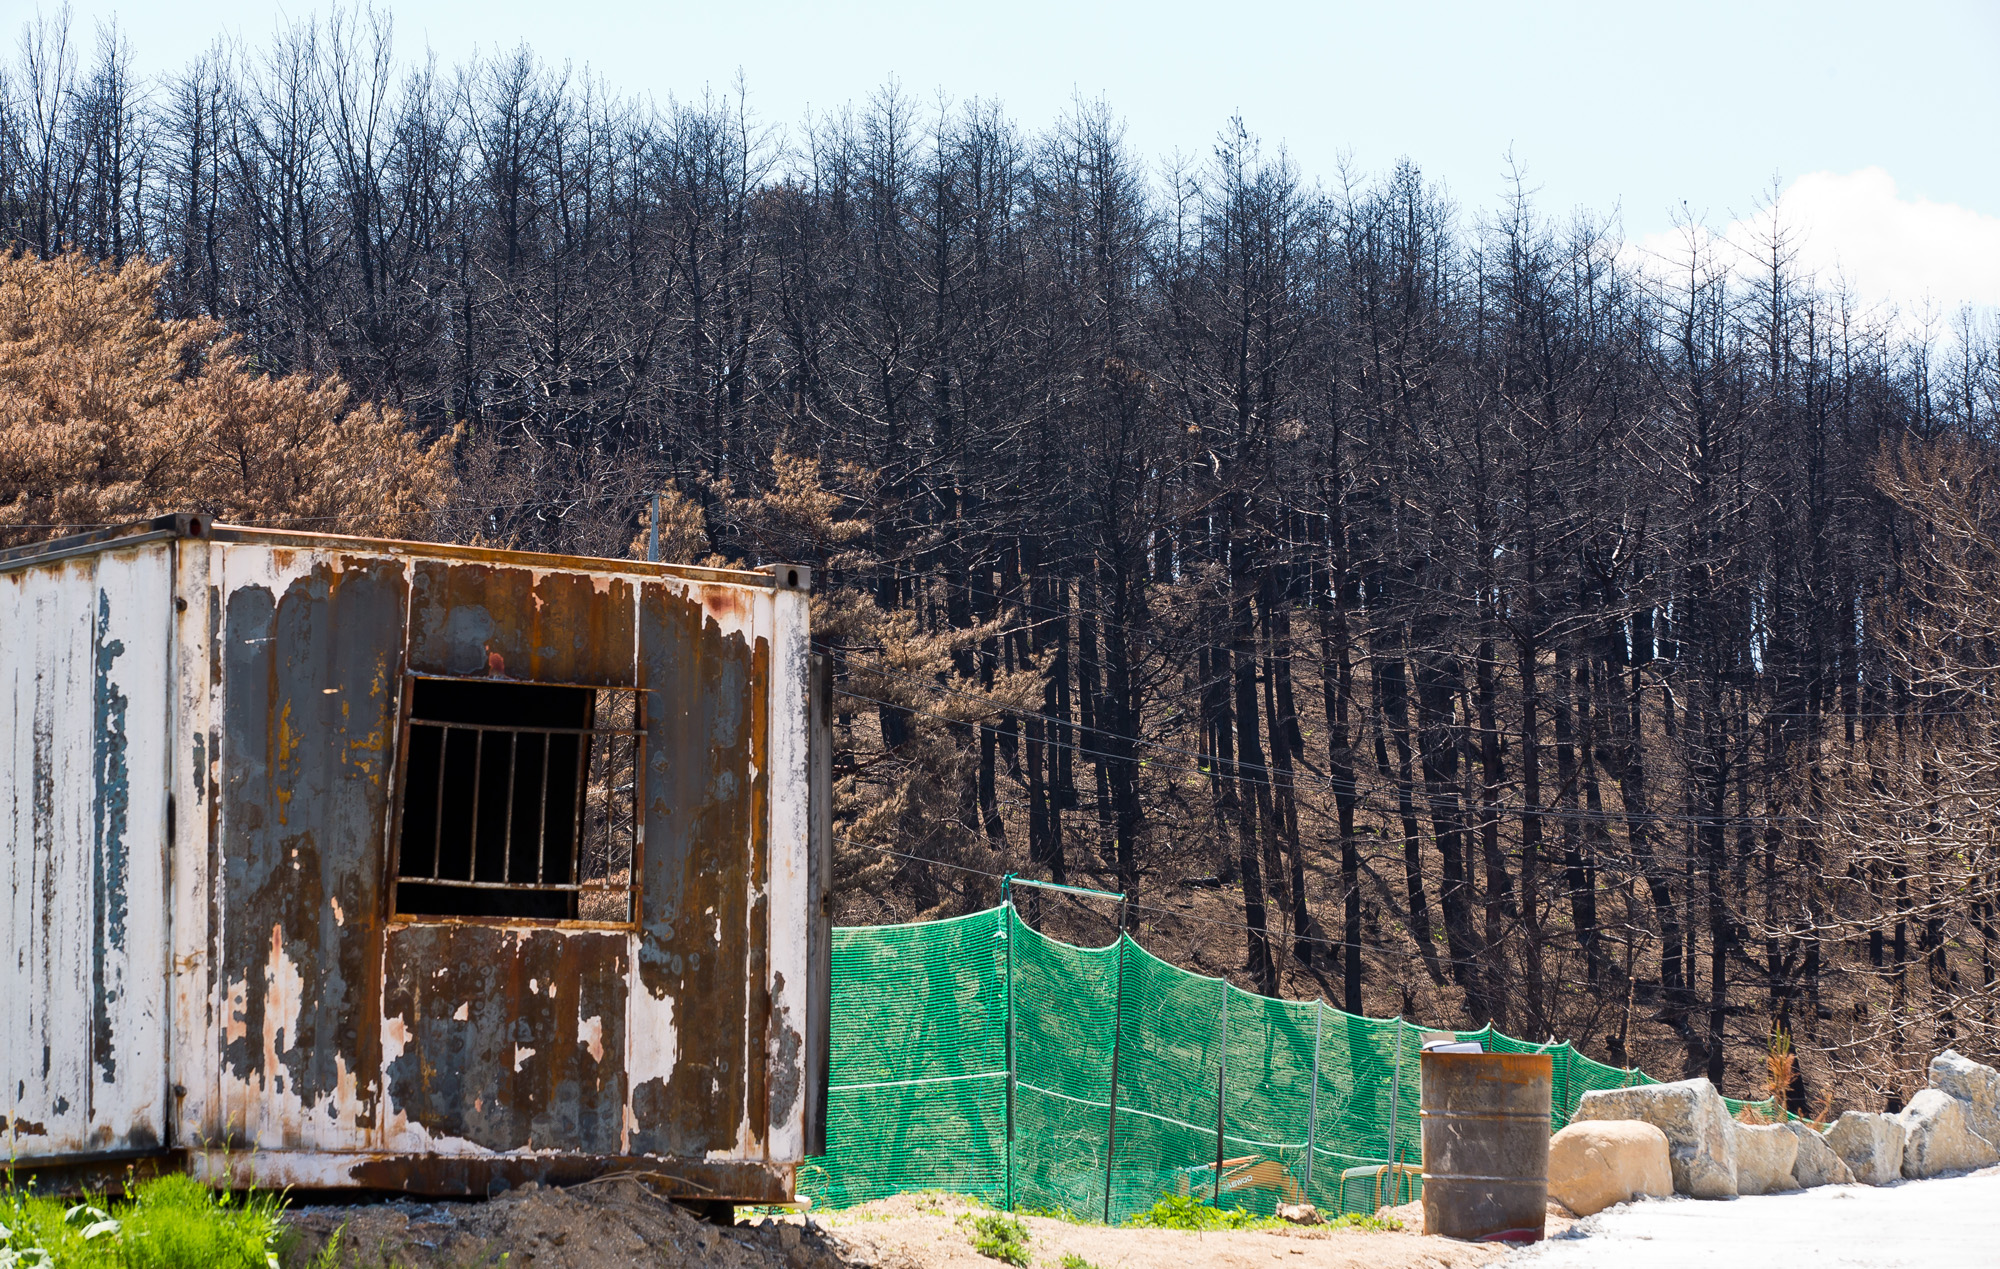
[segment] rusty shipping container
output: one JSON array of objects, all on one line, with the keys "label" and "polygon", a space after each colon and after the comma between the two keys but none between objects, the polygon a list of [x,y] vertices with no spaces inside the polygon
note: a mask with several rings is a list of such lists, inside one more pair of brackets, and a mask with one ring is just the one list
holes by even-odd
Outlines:
[{"label": "rusty shipping container", "polygon": [[372,1188],[449,1195],[632,1169],[690,1200],[775,1203],[792,1197],[794,1168],[823,1136],[827,990],[825,751],[820,683],[809,649],[807,569],[738,572],[251,529],[181,515],[0,553],[0,877],[0,1145],[25,1167],[47,1170],[153,1160],[229,1185]]}]

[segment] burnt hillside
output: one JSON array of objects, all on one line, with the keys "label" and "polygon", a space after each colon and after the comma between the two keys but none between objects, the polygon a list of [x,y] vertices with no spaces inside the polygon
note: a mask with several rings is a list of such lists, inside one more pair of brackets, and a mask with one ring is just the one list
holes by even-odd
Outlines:
[{"label": "burnt hillside", "polygon": [[[758,125],[741,99],[645,102],[515,55],[457,68],[409,66],[352,21],[144,78],[115,46],[79,64],[32,30],[0,96],[0,234],[15,253],[165,260],[165,314],[221,321],[264,372],[337,376],[436,439],[462,428],[435,536],[604,555],[635,551],[656,489],[667,554],[816,565],[818,639],[837,664],[844,920],[896,921],[989,905],[1009,870],[1134,894],[1137,933],[1154,952],[1268,992],[1321,992],[1350,1010],[1569,1037],[1601,1060],[1712,1075],[1734,1096],[1756,1096],[1774,1033],[1798,1046],[1795,1105],[1875,1105],[1920,1088],[1922,1058],[1948,1043],[1990,1060],[1995,1031],[1993,473],[2000,347],[1971,317],[1926,338],[1796,268],[1783,224],[1739,254],[1690,225],[1680,257],[1644,258],[1601,215],[1551,214],[1523,193],[1464,208],[1409,163],[1373,177],[1300,172],[1236,120],[1187,168],[1132,154],[1108,105],[1024,124],[989,102],[940,109],[889,86],[853,110],[781,132]],[[1103,922],[1050,900],[1050,928],[1101,943]]]}]

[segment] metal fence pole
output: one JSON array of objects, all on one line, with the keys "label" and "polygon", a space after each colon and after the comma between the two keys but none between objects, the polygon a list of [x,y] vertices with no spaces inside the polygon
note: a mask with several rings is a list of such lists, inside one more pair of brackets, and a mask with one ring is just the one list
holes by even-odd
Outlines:
[{"label": "metal fence pole", "polygon": [[1016,1077],[1015,1028],[1012,963],[1013,929],[1013,908],[1010,893],[1005,899],[1000,911],[1001,935],[1004,941],[1006,1093],[1005,1097],[1004,1210],[1012,1211],[1015,1206],[1013,1193]]},{"label": "metal fence pole", "polygon": [[1115,1154],[1120,1042],[1122,1031],[1122,1011],[1126,936],[1122,931],[1122,915],[1117,951],[1118,957],[1114,1011],[1114,1030],[1110,1069],[1110,1081],[1105,1168],[1105,1188],[1103,1206],[1103,1222],[1108,1225],[1110,1220],[1113,1168],[1113,1161]]},{"label": "metal fence pole", "polygon": [[1312,1202],[1312,1178],[1316,1145],[1317,1109],[1317,1096],[1319,1088],[1323,1025],[1325,1007],[1323,999],[1315,999],[1315,1037],[1313,1054],[1312,1081],[1309,1098],[1309,1117],[1304,1172],[1304,1190],[1307,1202]]}]

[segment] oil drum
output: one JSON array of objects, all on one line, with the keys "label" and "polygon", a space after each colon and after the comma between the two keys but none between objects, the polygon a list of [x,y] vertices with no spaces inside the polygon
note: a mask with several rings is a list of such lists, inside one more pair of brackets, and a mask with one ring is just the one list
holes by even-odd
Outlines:
[{"label": "oil drum", "polygon": [[1541,1240],[1545,1224],[1551,1116],[1552,1059],[1549,1055],[1425,1052],[1420,1055],[1424,1232],[1471,1240],[1531,1242]]}]

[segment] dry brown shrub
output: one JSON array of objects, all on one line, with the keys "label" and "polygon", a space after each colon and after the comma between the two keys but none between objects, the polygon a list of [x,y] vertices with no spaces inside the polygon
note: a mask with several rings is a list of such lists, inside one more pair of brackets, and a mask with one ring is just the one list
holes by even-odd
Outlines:
[{"label": "dry brown shrub", "polygon": [[339,379],[261,375],[218,324],[207,320],[161,320],[155,297],[165,264],[130,263],[121,268],[69,253],[50,259],[0,259],[0,542],[31,541],[86,527],[183,510],[268,526],[400,536],[427,535],[450,488],[450,437],[425,447],[398,411],[356,401]]}]

